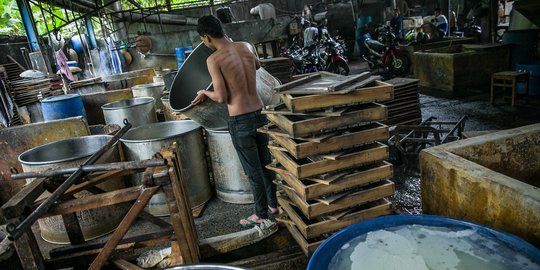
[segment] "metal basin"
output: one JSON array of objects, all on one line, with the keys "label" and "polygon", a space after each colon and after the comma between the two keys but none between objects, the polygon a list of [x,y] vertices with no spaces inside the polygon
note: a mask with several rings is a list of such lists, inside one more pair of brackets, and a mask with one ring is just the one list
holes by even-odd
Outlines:
[{"label": "metal basin", "polygon": [[136,85],[132,87],[133,97],[137,98],[138,97],[153,97],[155,100],[156,109],[164,110],[163,109],[163,103],[161,102],[161,98],[165,89],[165,84],[163,83],[147,83],[149,84],[144,84]]},{"label": "metal basin", "polygon": [[236,151],[233,145],[230,134],[227,130],[218,131],[214,130],[207,130],[208,149],[210,154],[211,159],[217,197],[223,201],[231,203],[244,204],[248,204],[254,202],[251,186],[248,178],[243,169]]},{"label": "metal basin", "polygon": [[117,124],[123,127],[123,120],[126,119],[135,127],[157,122],[157,116],[155,110],[154,98],[150,97],[144,97],[140,98],[134,98],[105,104],[100,108],[102,108],[106,124]]},{"label": "metal basin", "polygon": [[[164,147],[176,141],[181,157],[182,169],[187,185],[190,203],[193,208],[197,207],[205,203],[211,198],[212,192],[210,185],[207,166],[205,156],[205,151],[202,133],[202,128],[195,122],[188,120],[182,121],[172,121],[152,124],[139,127],[128,131],[121,140],[126,160],[135,161],[149,159]],[[169,214],[169,212],[164,194],[160,193],[153,196],[147,207],[147,211],[156,216],[164,216]],[[132,181],[140,182],[140,175]]]},{"label": "metal basin", "polygon": [[[213,51],[201,43],[195,49],[188,57],[178,72],[172,84],[170,94],[170,104],[173,109],[182,113],[202,126],[208,129],[218,130],[227,128],[228,114],[227,105],[217,103],[208,98],[203,102],[194,106],[190,103],[196,96],[197,91],[203,89],[210,90],[212,86],[212,80],[207,68],[206,61]],[[273,90],[275,86],[279,85],[279,81],[262,68],[257,71],[257,90],[265,106],[279,103],[279,98]]]},{"label": "metal basin", "polygon": [[169,94],[165,96],[161,97],[161,103],[162,101],[164,107],[163,110],[165,121],[185,120],[189,120],[189,118],[183,114],[179,112],[173,110],[170,105],[169,98]]},{"label": "metal basin", "polygon": [[[33,148],[21,154],[18,158],[25,172],[46,170],[47,169],[71,167],[80,165],[91,155],[108,142],[112,136],[106,135],[93,135],[91,136],[77,137],[46,144]],[[82,211],[76,213],[85,239],[88,240],[96,238],[111,232],[115,229],[122,219],[128,208],[117,205]],[[38,220],[42,238],[49,242],[63,244],[69,243],[69,239],[61,216],[43,218]],[[114,178],[96,186],[106,191],[115,190],[126,187],[122,178]],[[120,161],[118,150],[116,145],[105,153],[96,163],[103,163]],[[76,198],[87,196],[92,194],[86,191],[75,194]]]}]

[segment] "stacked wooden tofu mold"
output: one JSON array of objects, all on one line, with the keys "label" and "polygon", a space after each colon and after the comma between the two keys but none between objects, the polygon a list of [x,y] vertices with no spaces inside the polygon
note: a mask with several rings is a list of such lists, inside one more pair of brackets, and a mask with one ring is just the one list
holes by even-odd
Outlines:
[{"label": "stacked wooden tofu mold", "polygon": [[309,257],[326,237],[340,229],[363,220],[392,213],[391,204],[386,198],[394,194],[394,183],[387,179],[392,177],[393,171],[392,165],[386,161],[389,157],[388,146],[382,143],[388,140],[388,126],[379,123],[387,119],[387,107],[378,103],[393,99],[393,85],[379,81],[368,73],[346,77],[324,72],[320,72],[283,85],[277,88],[283,103],[272,108],[267,108],[264,112],[271,123],[258,131],[269,134],[271,140],[268,146],[275,162],[267,167],[276,172],[276,183],[280,188],[277,198],[283,213],[279,220],[283,222],[306,254]]}]

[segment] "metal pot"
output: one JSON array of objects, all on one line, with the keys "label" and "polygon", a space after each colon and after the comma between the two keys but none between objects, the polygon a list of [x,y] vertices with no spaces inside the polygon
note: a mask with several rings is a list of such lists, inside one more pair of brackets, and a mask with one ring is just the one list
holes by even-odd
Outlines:
[{"label": "metal pot", "polygon": [[163,104],[163,111],[165,119],[165,121],[185,120],[189,120],[189,118],[181,113],[173,110],[170,105],[169,98],[169,94],[165,96],[161,97],[161,101]]},{"label": "metal pot", "polygon": [[244,204],[254,203],[252,191],[248,176],[245,174],[236,151],[233,144],[228,130],[207,130],[207,136],[208,146],[214,178],[217,197],[223,201],[231,203]]},{"label": "metal pot", "polygon": [[161,98],[165,89],[165,85],[162,81],[161,83],[152,83],[136,85],[132,87],[133,97],[137,98],[138,97],[153,97],[155,100],[156,109],[164,110],[163,109],[163,103],[161,102]]},{"label": "metal pot", "polygon": [[165,268],[165,270],[245,270],[244,268],[240,268],[235,266],[224,265],[216,264],[195,264],[191,265],[185,265],[177,266],[169,268]]},{"label": "metal pot", "polygon": [[[211,198],[212,192],[210,185],[207,166],[205,156],[205,151],[202,133],[202,128],[195,122],[188,120],[182,121],[172,121],[152,124],[139,127],[131,130],[126,133],[121,140],[126,160],[133,161],[137,161],[151,158],[164,147],[176,142],[181,156],[182,170],[184,178],[187,182],[187,186],[190,203],[193,208],[200,206],[206,202]],[[153,196],[146,209],[152,214],[158,216],[168,215],[169,211],[164,195],[160,193]],[[140,176],[134,179],[135,182],[140,182]]]},{"label": "metal pot", "polygon": [[[74,167],[80,165],[90,156],[98,150],[109,141],[112,136],[106,135],[90,135],[92,136],[77,137],[45,144],[31,149],[22,153],[18,158],[24,172],[39,171],[59,168]],[[119,205],[113,205],[84,211],[76,212],[85,240],[93,239],[109,233],[115,230],[127,211],[127,207]],[[42,238],[47,241],[53,243],[66,244],[70,242],[61,216],[56,216],[44,218],[38,220]],[[110,191],[120,189],[126,187],[122,178],[114,178],[96,186],[106,191]],[[117,145],[115,145],[100,158],[95,164],[120,161]],[[78,198],[90,195],[92,193],[85,191],[74,194]]]},{"label": "metal pot", "polygon": [[123,120],[126,119],[135,127],[157,122],[157,116],[155,110],[154,97],[143,97],[141,98],[134,98],[105,104],[101,106],[104,116],[106,124],[117,124],[123,127]]},{"label": "metal pot", "polygon": [[[218,130],[227,128],[227,122],[229,118],[227,105],[217,103],[208,98],[195,106],[191,105],[191,101],[196,97],[196,92],[202,89],[210,90],[212,86],[212,80],[207,68],[206,61],[213,51],[201,42],[188,57],[178,72],[172,84],[170,94],[170,104],[173,109],[182,113],[202,126],[208,129]],[[263,101],[264,105],[273,105],[279,103],[279,96],[272,90],[275,86],[279,85],[279,81],[262,68],[257,71],[257,90]]]}]

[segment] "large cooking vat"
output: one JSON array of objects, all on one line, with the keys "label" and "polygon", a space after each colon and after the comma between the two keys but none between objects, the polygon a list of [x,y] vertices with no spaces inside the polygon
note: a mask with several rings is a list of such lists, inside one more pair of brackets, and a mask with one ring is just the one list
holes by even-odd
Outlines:
[{"label": "large cooking vat", "polygon": [[[33,148],[21,154],[18,158],[25,172],[46,170],[56,168],[75,167],[81,164],[94,153],[109,141],[112,136],[106,135],[94,135],[67,139],[46,144]],[[76,213],[84,238],[88,240],[104,235],[114,230],[127,212],[127,208],[119,205],[113,205],[89,210],[81,211]],[[69,243],[69,239],[61,216],[43,218],[38,220],[42,238],[49,242],[62,244]],[[115,178],[96,186],[106,191],[110,191],[126,187],[122,178]],[[100,158],[95,164],[120,161],[117,145],[115,145]],[[75,194],[76,199],[92,194],[86,191]]]},{"label": "large cooking vat", "polygon": [[[308,264],[307,270],[332,269],[347,269],[339,259],[350,260],[356,265],[355,269],[372,269],[368,264],[375,264],[392,269],[409,269],[409,264],[417,264],[416,269],[536,269],[540,266],[540,250],[521,239],[515,236],[473,223],[441,216],[421,215],[391,215],[372,219],[349,226],[331,236],[320,245],[312,256]],[[429,256],[425,256],[424,251],[416,250],[418,246],[428,244],[433,248],[426,251]],[[392,231],[397,228],[410,230],[405,236],[394,235],[400,231]],[[339,257],[339,253],[345,252],[350,248],[354,249],[350,256]],[[362,241],[368,243],[356,245],[355,240],[365,237]],[[458,243],[447,246],[446,240]],[[378,250],[386,251],[376,254],[371,253]],[[491,267],[485,268],[487,263],[493,263]],[[427,265],[421,264],[423,256]],[[383,255],[393,251],[393,255]],[[392,250],[395,246],[400,248]],[[514,265],[519,263],[520,267]]]},{"label": "large cooking vat", "polygon": [[136,85],[132,87],[133,97],[137,98],[138,97],[153,97],[155,100],[156,109],[163,109],[163,103],[161,102],[161,98],[165,89],[165,85],[162,81],[157,83],[152,83]]},{"label": "large cooking vat", "polygon": [[[179,150],[181,163],[183,167],[182,170],[187,186],[190,203],[193,209],[203,204],[211,198],[212,192],[210,185],[208,172],[205,155],[205,150],[202,133],[202,128],[195,122],[188,120],[181,121],[171,121],[151,124],[132,129],[125,134],[121,140],[126,160],[133,161],[137,161],[151,158],[164,147],[176,141]],[[147,211],[156,216],[162,216],[170,214],[163,193],[158,193],[152,197],[147,207]],[[140,178],[135,179],[137,182]]]},{"label": "large cooking vat", "polygon": [[102,108],[106,124],[117,124],[123,127],[123,120],[126,119],[135,127],[157,122],[157,116],[155,110],[154,98],[150,97],[141,97],[139,98],[135,98],[118,101],[105,104],[100,108]]},{"label": "large cooking vat", "polygon": [[[191,105],[191,101],[196,97],[198,91],[202,89],[211,90],[212,86],[212,80],[207,68],[206,61],[213,51],[201,43],[195,49],[188,57],[178,72],[172,84],[170,92],[170,104],[173,109],[182,113],[199,124],[207,129],[211,129],[218,130],[227,128],[227,122],[229,117],[226,104],[220,104],[208,98],[195,106]],[[279,101],[279,96],[272,90],[275,86],[279,85],[279,81],[262,68],[257,71],[257,90],[264,104],[269,105],[277,104]]]},{"label": "large cooking vat", "polygon": [[207,134],[208,148],[212,164],[211,165],[214,177],[216,192],[217,197],[223,201],[231,203],[244,204],[253,203],[254,201],[249,180],[243,169],[238,156],[231,139],[230,133],[226,130],[207,130]]}]

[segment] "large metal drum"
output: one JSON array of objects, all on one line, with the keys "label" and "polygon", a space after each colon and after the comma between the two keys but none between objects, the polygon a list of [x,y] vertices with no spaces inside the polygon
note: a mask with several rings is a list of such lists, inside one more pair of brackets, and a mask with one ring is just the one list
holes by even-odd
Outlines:
[{"label": "large metal drum", "polygon": [[223,201],[231,203],[244,204],[253,203],[254,201],[249,180],[243,169],[236,151],[233,145],[230,134],[227,130],[218,131],[214,130],[207,130],[208,147],[211,159],[217,197]]},{"label": "large metal drum", "polygon": [[[37,171],[58,168],[75,167],[82,164],[84,161],[108,142],[112,136],[106,135],[94,135],[90,136],[77,137],[50,143],[33,148],[21,154],[18,159],[22,166],[24,172]],[[107,234],[114,230],[123,218],[128,209],[126,207],[118,205],[113,205],[94,209],[82,211],[76,213],[84,238],[88,240]],[[48,242],[64,244],[69,243],[69,239],[61,216],[43,218],[38,220],[42,238]],[[123,178],[114,178],[96,186],[106,191],[110,191],[126,187]],[[95,164],[120,161],[117,145],[115,145],[100,158]],[[86,191],[75,194],[76,199],[92,194]]]},{"label": "large metal drum", "polygon": [[165,119],[165,121],[185,120],[189,120],[190,119],[181,113],[173,110],[170,105],[169,98],[169,94],[165,96],[161,97],[161,101],[163,104],[163,111]]},{"label": "large metal drum", "polygon": [[123,120],[126,119],[135,127],[157,122],[157,116],[155,110],[154,98],[150,97],[142,97],[140,98],[135,98],[118,101],[105,104],[100,108],[102,108],[106,124],[117,124],[123,127]]},{"label": "large metal drum", "polygon": [[152,83],[136,85],[132,87],[133,97],[137,98],[138,97],[153,97],[155,100],[156,109],[163,109],[163,103],[161,102],[161,98],[165,89],[165,85],[162,81],[161,83]]},{"label": "large metal drum", "polygon": [[[202,128],[196,123],[190,120],[172,121],[152,124],[139,127],[131,130],[126,133],[121,140],[124,152],[125,158],[130,161],[137,161],[151,158],[164,147],[176,142],[179,149],[181,163],[183,167],[182,169],[187,186],[190,203],[193,208],[200,206],[209,200],[212,194],[209,178],[205,155],[205,150],[202,133]],[[153,196],[147,207],[147,211],[156,216],[164,216],[169,214],[169,212],[165,197],[161,192]]]},{"label": "large metal drum", "polygon": [[[227,128],[227,122],[229,118],[228,112],[226,104],[220,104],[208,98],[195,106],[191,105],[191,101],[196,97],[198,91],[202,89],[210,90],[212,87],[212,80],[207,68],[206,61],[213,51],[201,43],[195,49],[188,57],[178,72],[172,84],[170,92],[170,104],[173,109],[182,113],[202,126],[208,129],[218,130]],[[257,71],[257,90],[265,106],[266,105],[276,105],[279,101],[279,96],[273,91],[274,87],[280,85],[279,81],[262,68]]]}]

